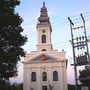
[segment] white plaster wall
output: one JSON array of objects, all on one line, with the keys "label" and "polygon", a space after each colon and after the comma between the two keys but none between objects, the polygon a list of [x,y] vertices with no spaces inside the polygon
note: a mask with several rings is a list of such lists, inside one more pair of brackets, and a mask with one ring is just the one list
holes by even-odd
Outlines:
[{"label": "white plaster wall", "polygon": [[[38,45],[42,45],[41,41],[42,43],[41,38],[41,36],[44,34],[45,34],[47,38],[46,39],[46,43],[49,43],[50,45],[51,41],[50,42],[51,37],[50,30],[51,32],[50,27],[51,26],[42,26],[38,28],[37,29],[37,43]],[[41,31],[45,30],[45,33],[41,33],[43,32]]]},{"label": "white plaster wall", "polygon": [[[47,85],[48,87],[49,83],[50,82],[53,86],[54,84],[54,86],[53,90],[67,90],[66,83],[67,85],[66,74],[66,68],[63,69],[63,67],[66,67],[61,65],[66,65],[61,63],[63,62],[56,62],[54,63],[45,63],[31,64],[24,64],[25,67],[24,70],[25,68],[24,73],[24,90],[30,90],[30,87],[34,88],[34,90],[42,90],[42,85]],[[35,82],[31,82],[31,76],[30,78],[31,72],[36,72],[37,76],[37,81]],[[53,76],[52,78],[53,71],[58,71],[59,81],[53,81]],[[48,75],[47,81],[42,81],[42,72],[45,71],[47,72],[47,77]],[[48,89],[49,90],[49,86]]]},{"label": "white plaster wall", "polygon": [[51,51],[52,45],[50,44],[44,44],[42,45],[37,45],[37,49],[38,51],[42,51],[42,49],[46,49],[46,51],[49,50],[47,51]]},{"label": "white plaster wall", "polygon": [[[38,51],[42,51],[42,49],[51,50],[51,45],[52,47],[51,42],[51,28],[50,27],[52,26],[48,25],[40,25],[38,26],[37,24],[37,49]],[[42,35],[46,35],[46,43],[44,43],[46,44],[42,43]],[[45,33],[42,33],[43,30],[45,30]]]}]

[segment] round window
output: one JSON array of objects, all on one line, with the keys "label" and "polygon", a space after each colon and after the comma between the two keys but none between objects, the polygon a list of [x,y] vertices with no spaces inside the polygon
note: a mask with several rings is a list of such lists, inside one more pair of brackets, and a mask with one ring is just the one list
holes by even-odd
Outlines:
[{"label": "round window", "polygon": [[42,33],[45,33],[45,30],[43,30]]}]

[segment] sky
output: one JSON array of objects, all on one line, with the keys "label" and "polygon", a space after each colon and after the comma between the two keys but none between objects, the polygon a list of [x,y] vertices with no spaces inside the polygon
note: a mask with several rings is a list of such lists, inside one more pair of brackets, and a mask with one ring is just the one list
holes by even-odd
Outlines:
[{"label": "sky", "polygon": [[[50,21],[52,26],[52,41],[53,47],[54,49],[58,49],[58,51],[61,51],[63,48],[66,52],[66,56],[68,60],[67,73],[67,79],[68,83],[73,84],[74,84],[74,68],[71,66],[70,66],[72,62],[72,47],[70,42],[69,41],[71,40],[71,36],[69,22],[67,18],[70,17],[73,22],[77,25],[81,24],[82,21],[81,20],[80,13],[82,13],[85,19],[86,23],[87,35],[89,39],[90,37],[90,5],[90,0],[21,0],[21,4],[20,5],[16,7],[16,12],[20,13],[19,14],[23,19],[22,28],[23,26],[24,32],[23,30],[23,35],[27,35],[28,39],[28,41],[23,47],[27,52],[34,51],[36,50],[37,38],[37,32],[36,27],[38,20],[37,20],[40,14],[40,9],[42,6],[43,2],[45,2],[48,12],[48,16],[50,17]],[[16,82],[19,83],[23,82],[23,67],[22,63],[19,63],[18,66],[18,77],[11,79],[12,82]]]}]

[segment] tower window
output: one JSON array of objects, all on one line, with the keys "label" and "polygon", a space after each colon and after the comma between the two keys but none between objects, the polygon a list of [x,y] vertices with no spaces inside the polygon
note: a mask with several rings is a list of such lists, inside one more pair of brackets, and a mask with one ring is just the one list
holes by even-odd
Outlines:
[{"label": "tower window", "polygon": [[46,51],[46,49],[42,49],[42,51]]},{"label": "tower window", "polygon": [[42,74],[42,81],[47,81],[47,74],[48,73],[44,72]]},{"label": "tower window", "polygon": [[42,43],[46,43],[46,35],[42,35]]},{"label": "tower window", "polygon": [[33,72],[31,74],[31,81],[34,82],[36,81],[36,74],[37,73]]},{"label": "tower window", "polygon": [[58,73],[59,72],[55,71],[53,73],[53,81],[58,81]]}]

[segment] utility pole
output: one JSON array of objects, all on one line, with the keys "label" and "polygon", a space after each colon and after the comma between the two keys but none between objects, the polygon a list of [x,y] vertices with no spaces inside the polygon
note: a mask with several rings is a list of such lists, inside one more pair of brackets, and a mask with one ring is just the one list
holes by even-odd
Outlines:
[{"label": "utility pole", "polygon": [[88,58],[88,66],[87,67],[89,70],[90,72],[90,59],[88,46],[88,41],[86,31],[85,22],[84,18],[82,14],[80,14],[83,21],[84,29],[85,36],[86,40],[86,44],[87,52],[88,56],[87,54]]},{"label": "utility pole", "polygon": [[[89,55],[88,42],[86,31],[85,22],[84,18],[82,14],[80,14],[81,20],[82,18],[83,25],[77,26],[76,27],[72,21],[71,20],[69,16],[68,19],[70,23],[71,35],[72,50],[73,52],[73,58],[74,64],[72,64],[74,67],[75,81],[75,90],[78,90],[78,80],[79,80],[77,76],[77,66],[88,65],[87,67],[90,68],[90,59]],[[78,34],[75,32],[80,32]]]},{"label": "utility pole", "polygon": [[73,39],[74,41],[73,36],[73,31],[72,26],[74,26],[74,24],[68,16],[68,19],[70,23],[71,35],[71,41],[73,54],[74,65],[74,69],[75,79],[75,90],[77,90],[77,83],[78,85],[77,78],[77,70],[75,57],[75,55],[74,45],[73,41],[74,43]]}]

